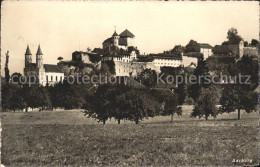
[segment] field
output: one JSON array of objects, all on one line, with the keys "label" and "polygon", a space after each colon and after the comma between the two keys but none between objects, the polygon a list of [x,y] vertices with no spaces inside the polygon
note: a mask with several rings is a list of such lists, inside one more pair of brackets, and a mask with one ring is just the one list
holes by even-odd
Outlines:
[{"label": "field", "polygon": [[34,111],[26,113],[19,112],[15,113],[10,112],[6,113],[1,113],[2,133],[1,163],[7,166],[87,166],[143,166],[147,165],[160,166],[210,166],[221,166],[225,165],[230,166],[236,165],[240,166],[252,166],[258,164],[258,133],[259,129],[257,112],[249,114],[241,112],[241,120],[236,120],[237,113],[219,115],[216,119],[211,118],[207,121],[204,119],[193,119],[189,117],[192,107],[190,106],[183,106],[183,117],[174,116],[174,123],[170,123],[170,116],[161,116],[142,121],[136,126],[134,122],[122,121],[120,125],[113,119],[104,126],[94,119],[85,117],[79,110],[63,111],[48,111],[38,112]]}]

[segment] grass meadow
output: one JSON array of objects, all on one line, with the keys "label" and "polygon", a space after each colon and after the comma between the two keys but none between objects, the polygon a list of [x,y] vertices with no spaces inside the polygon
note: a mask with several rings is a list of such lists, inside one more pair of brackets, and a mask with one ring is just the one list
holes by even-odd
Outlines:
[{"label": "grass meadow", "polygon": [[241,120],[237,120],[237,113],[224,114],[220,115],[215,119],[211,118],[207,121],[204,119],[190,118],[190,113],[193,107],[191,106],[183,106],[183,115],[180,117],[174,114],[174,122],[170,124],[170,116],[160,116],[141,121],[139,125],[129,121],[121,121],[120,125],[113,119],[104,126],[92,118],[86,118],[80,110],[58,111],[44,111],[40,112],[34,111],[26,113],[22,112],[11,112],[1,113],[2,138],[1,153],[1,163],[6,166],[115,166],[201,166],[231,166],[235,165],[240,166],[255,166],[258,162],[258,145],[259,139],[258,134],[259,130],[258,117],[258,113],[254,113],[248,114],[244,112],[241,113]]}]

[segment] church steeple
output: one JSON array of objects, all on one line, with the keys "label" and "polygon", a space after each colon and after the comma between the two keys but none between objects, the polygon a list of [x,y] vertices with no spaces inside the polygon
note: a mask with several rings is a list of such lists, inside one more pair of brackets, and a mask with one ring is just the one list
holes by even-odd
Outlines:
[{"label": "church steeple", "polygon": [[27,46],[25,55],[32,55],[28,44]]},{"label": "church steeple", "polygon": [[42,56],[43,54],[41,50],[40,46],[39,44],[38,49],[36,55],[36,67],[39,68],[43,68],[43,60]]},{"label": "church steeple", "polygon": [[39,44],[38,49],[36,55],[43,55],[42,51],[41,50],[40,46]]},{"label": "church steeple", "polygon": [[25,67],[26,67],[30,66],[28,65],[32,63],[32,58],[31,57],[32,55],[28,44],[26,49],[25,56]]},{"label": "church steeple", "polygon": [[113,36],[112,34],[112,37],[117,36],[119,35],[117,33],[115,29]]}]

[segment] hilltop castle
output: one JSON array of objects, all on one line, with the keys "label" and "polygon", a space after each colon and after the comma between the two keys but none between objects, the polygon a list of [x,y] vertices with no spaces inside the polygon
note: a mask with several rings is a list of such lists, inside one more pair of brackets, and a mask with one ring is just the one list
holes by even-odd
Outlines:
[{"label": "hilltop castle", "polygon": [[62,81],[63,81],[64,77],[64,74],[58,65],[46,64],[43,63],[43,53],[42,53],[40,45],[39,44],[36,54],[36,63],[32,63],[32,55],[29,47],[28,45],[25,54],[25,62],[24,75],[25,77],[36,76],[37,78],[37,83],[39,83],[44,86],[48,83],[49,84],[51,85],[57,82]]},{"label": "hilltop castle", "polygon": [[115,64],[115,70],[116,76],[129,76],[136,75],[144,70],[144,69],[149,68],[156,71],[158,73],[160,72],[160,68],[164,66],[169,67],[177,67],[182,65],[183,57],[189,61],[189,66],[193,62],[197,65],[197,58],[191,57],[186,57],[181,54],[177,53],[170,53],[152,54],[148,56],[146,55],[140,55],[139,51],[135,45],[134,47],[134,37],[136,36],[127,29],[119,35],[115,32],[111,37],[106,39],[103,43],[103,48],[104,54],[101,60],[105,62],[108,61],[113,61]]}]

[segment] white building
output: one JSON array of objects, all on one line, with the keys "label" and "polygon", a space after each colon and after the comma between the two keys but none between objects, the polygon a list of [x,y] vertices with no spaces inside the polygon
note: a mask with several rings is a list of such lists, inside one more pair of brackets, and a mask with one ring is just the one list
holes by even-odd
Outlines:
[{"label": "white building", "polygon": [[47,64],[43,64],[43,54],[39,44],[38,49],[36,55],[36,63],[32,63],[32,55],[29,47],[28,45],[26,50],[25,57],[25,62],[24,75],[25,77],[29,77],[32,76],[37,78],[37,83],[41,84],[44,86],[48,83],[49,85],[53,85],[53,84],[64,80],[64,74],[58,65]]},{"label": "white building", "polygon": [[155,54],[157,55],[152,55],[153,59],[154,59],[153,61],[154,65],[158,67],[158,68],[165,67],[163,66],[168,67],[179,67],[182,63],[182,55],[178,56],[171,54]]},{"label": "white building", "polygon": [[213,47],[210,45],[206,43],[199,43],[200,51],[200,53],[202,53],[205,61],[209,56],[211,56],[213,54],[212,49]]}]

